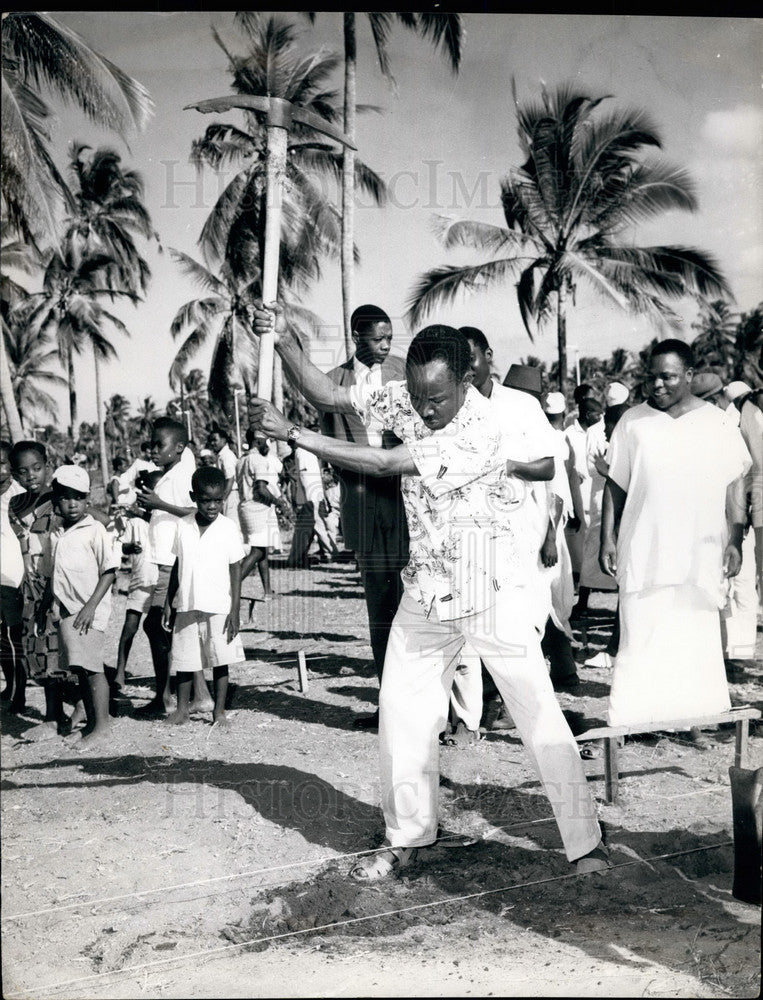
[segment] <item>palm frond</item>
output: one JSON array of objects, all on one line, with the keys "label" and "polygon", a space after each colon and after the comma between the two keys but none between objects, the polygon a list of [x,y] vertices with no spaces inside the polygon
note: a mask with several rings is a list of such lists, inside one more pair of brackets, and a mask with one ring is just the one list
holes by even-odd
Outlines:
[{"label": "palm frond", "polygon": [[169,248],[171,257],[179,264],[182,272],[190,278],[204,290],[213,295],[226,295],[226,289],[224,283],[209,270],[185,253],[174,248]]},{"label": "palm frond", "polygon": [[461,61],[464,36],[463,20],[461,13],[419,12],[416,16],[416,20],[418,32],[422,37],[431,41],[436,49],[440,49],[447,59],[451,69],[454,73],[458,73]]},{"label": "palm frond", "polygon": [[131,128],[144,129],[153,111],[153,103],[146,89],[107,59],[94,51],[72,30],[56,21],[46,13],[11,12],[3,20],[3,42],[18,64],[21,77],[37,86],[44,83],[66,100],[77,104],[93,122],[121,133]]},{"label": "palm frond", "polygon": [[432,269],[420,276],[409,293],[406,312],[406,318],[410,326],[415,329],[435,308],[451,305],[459,295],[492,286],[511,276],[521,265],[523,258],[516,257],[511,259],[501,259],[470,267],[443,266]]}]

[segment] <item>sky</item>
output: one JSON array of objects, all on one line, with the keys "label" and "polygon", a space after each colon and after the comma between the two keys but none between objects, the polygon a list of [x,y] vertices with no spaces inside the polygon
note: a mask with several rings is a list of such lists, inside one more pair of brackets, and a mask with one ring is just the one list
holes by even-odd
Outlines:
[{"label": "sky", "polygon": [[[511,94],[512,77],[521,100],[538,98],[542,81],[548,88],[569,80],[594,95],[612,95],[611,106],[648,109],[664,139],[661,157],[685,167],[694,179],[700,207],[696,214],[673,212],[637,229],[634,240],[641,245],[674,244],[699,247],[716,258],[731,284],[737,311],[753,309],[763,297],[763,103],[761,99],[760,62],[763,21],[751,18],[466,13],[463,61],[457,77],[429,44],[398,26],[390,41],[394,88],[380,74],[365,16],[358,14],[358,101],[382,107],[381,113],[360,116],[357,131],[358,155],[386,180],[391,194],[387,206],[378,209],[358,195],[355,239],[362,259],[356,271],[356,304],[373,301],[393,317],[393,351],[403,355],[411,337],[404,316],[412,285],[422,272],[437,265],[478,261],[475,251],[445,251],[435,235],[437,216],[503,224],[498,198],[500,178],[521,161]],[[156,105],[147,130],[126,140],[95,129],[78,113],[60,106],[53,141],[61,163],[70,140],[113,146],[145,178],[147,206],[166,252],[145,248],[154,278],[143,303],[121,311],[132,337],[114,337],[120,358],[104,370],[104,397],[120,391],[134,405],[148,394],[162,407],[172,395],[166,375],[177,347],[168,330],[177,309],[201,291],[181,274],[165,248],[174,247],[200,259],[197,238],[224,179],[207,170],[200,176],[189,162],[190,145],[216,117],[182,109],[188,102],[231,93],[225,57],[212,38],[213,24],[234,51],[241,48],[230,12],[56,12],[52,15],[82,35],[89,44],[144,84]],[[522,324],[512,285],[477,293],[431,315],[430,321],[481,327],[494,348],[495,368],[503,375],[511,363],[530,353],[550,362],[555,358],[556,337],[553,323],[531,344]],[[607,356],[616,346],[639,350],[656,335],[648,324],[581,292],[568,319],[569,354]],[[326,332],[314,348],[313,359],[324,370],[344,360],[341,330],[341,290],[338,264],[326,263],[321,281],[303,302],[321,316]],[[342,53],[342,14],[319,12],[313,28],[298,11],[282,15],[300,24],[300,46],[306,53],[320,47]],[[77,366],[80,419],[96,419],[91,358],[81,358]],[[683,339],[692,340],[696,303],[682,303]],[[212,345],[199,353],[192,365],[208,370]],[[244,124],[236,111],[219,118]]]}]

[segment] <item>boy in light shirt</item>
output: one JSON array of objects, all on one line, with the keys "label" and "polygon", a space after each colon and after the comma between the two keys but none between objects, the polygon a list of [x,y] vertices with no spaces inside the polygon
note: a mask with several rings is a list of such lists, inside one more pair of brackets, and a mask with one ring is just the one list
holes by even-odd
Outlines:
[{"label": "boy in light shirt", "polygon": [[[164,417],[154,421],[151,453],[153,462],[163,473],[154,490],[138,490],[138,503],[152,513],[149,524],[150,560],[157,565],[157,579],[151,604],[143,626],[150,643],[156,682],[155,696],[148,704],[136,710],[135,716],[147,718],[162,718],[171,710],[169,658],[171,637],[162,626],[162,614],[174,558],[172,546],[177,519],[195,511],[191,499],[191,477],[195,468],[193,453],[187,448],[188,438],[186,427],[176,420]],[[200,686],[196,688],[196,708],[203,711],[212,707],[209,692],[205,688],[202,677]]]},{"label": "boy in light shirt", "polygon": [[[207,668],[212,670],[214,686],[214,724],[224,729],[230,728],[225,712],[229,665],[245,661],[239,630],[241,562],[246,553],[238,525],[221,513],[225,499],[226,479],[222,470],[214,467],[201,467],[193,474],[191,496],[196,506],[195,512],[179,519],[176,524],[172,546],[176,559],[171,572],[162,621],[164,628],[173,630],[170,664],[170,673],[177,676],[177,708],[167,720],[175,725],[189,721],[191,708],[190,695],[194,679]],[[175,620],[172,626],[172,608],[176,597]]]},{"label": "boy in light shirt", "polygon": [[90,487],[89,476],[84,468],[71,465],[58,468],[52,478],[53,504],[63,523],[49,535],[45,561],[50,572],[38,613],[38,626],[44,627],[48,609],[55,598],[60,615],[58,629],[60,665],[78,676],[88,722],[82,741],[83,746],[101,745],[110,730],[109,691],[103,663],[105,635],[111,609],[111,592],[119,562],[112,542],[105,528],[88,513]]}]

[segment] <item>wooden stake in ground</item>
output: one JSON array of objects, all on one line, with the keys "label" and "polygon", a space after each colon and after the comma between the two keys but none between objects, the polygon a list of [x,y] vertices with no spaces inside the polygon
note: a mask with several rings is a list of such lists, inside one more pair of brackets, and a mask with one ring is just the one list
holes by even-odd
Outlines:
[{"label": "wooden stake in ground", "polygon": [[300,650],[298,652],[298,671],[300,691],[304,693],[307,692],[309,683],[308,678],[306,664],[306,657],[304,651]]},{"label": "wooden stake in ground", "polygon": [[[234,108],[265,113],[267,117],[266,199],[265,240],[262,280],[262,298],[265,305],[275,302],[278,296],[278,276],[283,188],[286,166],[289,133],[294,122],[305,125],[354,150],[355,146],[337,129],[317,114],[281,98],[249,95],[232,95],[225,97],[205,100],[185,106],[184,110],[195,109],[203,113],[223,113]],[[272,401],[274,348],[275,332],[260,337],[257,396]]]}]

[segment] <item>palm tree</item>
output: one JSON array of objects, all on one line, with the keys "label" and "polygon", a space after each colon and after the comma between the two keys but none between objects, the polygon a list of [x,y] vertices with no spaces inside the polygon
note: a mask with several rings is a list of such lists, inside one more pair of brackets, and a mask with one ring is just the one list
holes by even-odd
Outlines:
[{"label": "palm tree", "polygon": [[113,394],[106,404],[103,420],[105,437],[111,441],[111,451],[112,459],[119,447],[123,447],[127,439],[130,416],[130,404],[128,399],[120,394]]},{"label": "palm tree", "polygon": [[[143,204],[143,183],[139,173],[122,167],[120,157],[114,150],[102,147],[93,151],[87,145],[72,143],[70,147],[70,171],[76,181],[76,208],[66,221],[65,245],[75,247],[85,257],[109,256],[110,260],[98,272],[98,281],[109,289],[137,300],[139,291],[145,291],[151,270],[135,244],[135,237],[158,238],[153,229],[150,216]],[[101,393],[100,361],[106,357],[94,349],[95,382],[102,474],[105,482],[108,475],[108,456]]]},{"label": "palm tree", "polygon": [[754,310],[741,314],[736,331],[736,358],[732,374],[734,379],[741,379],[758,386],[763,384],[763,301]]},{"label": "palm tree", "polygon": [[[9,327],[11,323],[10,314],[12,309],[25,299],[29,292],[4,269],[0,271],[0,314],[2,321],[2,337],[0,337],[0,395],[5,413],[10,436],[13,441],[21,439],[23,435],[22,421],[18,410],[12,375],[6,350],[6,337],[12,337]],[[39,269],[39,257],[31,246],[17,238],[18,232],[3,218],[0,222],[0,240],[2,248],[0,258],[3,269],[8,267],[27,274],[32,274]]]},{"label": "palm tree", "polygon": [[72,197],[49,152],[51,111],[41,96],[41,88],[46,87],[65,100],[78,106],[92,122],[123,135],[131,128],[142,129],[149,119],[153,105],[145,88],[104,57],[92,50],[81,37],[43,12],[9,12],[2,15],[2,140],[0,156],[3,213],[21,236],[28,240],[55,233],[54,215],[62,195],[72,205]]},{"label": "palm tree", "polygon": [[[412,13],[368,12],[367,16],[374,41],[380,70],[387,79],[394,82],[388,52],[388,40],[394,22],[433,42],[435,48],[440,47],[455,73],[459,70],[463,37],[462,14],[424,12]],[[342,154],[342,210],[341,261],[344,334],[348,357],[353,353],[354,347],[351,336],[350,319],[354,304],[354,274],[355,254],[354,231],[354,198],[356,182],[356,158],[354,149],[345,148]],[[345,136],[354,144],[356,135],[357,89],[357,35],[356,12],[344,12],[344,109],[343,128]]]},{"label": "palm tree", "polygon": [[184,391],[184,380],[188,361],[212,339],[214,344],[208,379],[208,390],[210,398],[223,407],[230,402],[230,387],[236,372],[240,372],[245,384],[252,391],[255,366],[255,353],[250,332],[250,311],[256,298],[259,282],[234,279],[227,265],[223,265],[218,276],[191,257],[170,247],[170,255],[179,263],[184,274],[191,278],[207,293],[205,297],[191,300],[180,307],[171,324],[170,331],[174,339],[185,333],[186,337],[173,360],[169,373],[170,386]]},{"label": "palm tree", "polygon": [[657,129],[645,113],[637,110],[601,112],[605,97],[593,97],[564,84],[552,92],[542,89],[542,102],[520,106],[514,94],[520,146],[527,159],[500,183],[505,227],[465,221],[446,225],[443,234],[446,247],[467,246],[491,253],[491,260],[465,267],[440,266],[421,276],[411,293],[409,318],[415,326],[432,307],[451,302],[459,291],[490,287],[514,278],[522,319],[532,340],[535,328],[556,312],[559,386],[564,391],[568,377],[566,335],[567,307],[581,281],[624,308],[649,316],[659,326],[676,325],[676,317],[665,301],[691,295],[732,297],[729,287],[713,258],[698,249],[675,246],[638,247],[629,242],[630,229],[640,221],[652,219],[669,210],[696,211],[698,205],[689,176],[682,169],[642,157],[644,150],[663,146]]},{"label": "palm tree", "polygon": [[692,344],[696,364],[700,367],[711,367],[720,368],[725,377],[729,377],[734,367],[736,348],[736,328],[735,315],[732,311],[728,302],[722,299],[703,303],[697,318],[692,324],[692,329],[699,331]]},{"label": "palm tree", "polygon": [[99,251],[110,254],[115,262],[104,274],[107,285],[136,293],[145,292],[151,271],[135,244],[135,236],[158,240],[158,235],[153,229],[151,218],[143,202],[144,184],[139,172],[121,167],[120,155],[110,148],[100,147],[93,152],[88,145],[71,143],[69,168],[77,183],[75,189],[76,211],[67,218],[66,240],[78,241],[87,252]]},{"label": "palm tree", "polygon": [[[85,346],[91,346],[96,359],[108,359],[116,356],[116,350],[102,331],[107,322],[120,332],[129,335],[124,323],[100,304],[104,298],[126,298],[135,301],[134,293],[102,287],[103,273],[114,265],[114,259],[106,254],[83,255],[77,244],[68,241],[60,252],[52,251],[45,269],[42,291],[29,295],[26,301],[17,306],[12,315],[22,324],[27,324],[31,335],[41,337],[49,333],[55,334],[58,353],[67,376],[69,388],[70,435],[77,425],[77,401],[73,365],[74,353],[81,353]],[[96,379],[97,395],[100,390],[100,381]]]},{"label": "palm tree", "polygon": [[[192,145],[192,159],[199,168],[205,165],[218,169],[229,164],[241,168],[217,201],[204,226],[199,240],[206,262],[216,266],[226,262],[235,278],[258,274],[263,256],[265,214],[264,210],[267,136],[261,113],[245,110],[245,130],[224,122],[208,126],[203,137]],[[314,130],[295,122],[290,131],[286,172],[279,275],[282,284],[304,289],[320,275],[320,257],[337,254],[340,242],[340,220],[338,212],[315,182],[316,177],[340,180],[342,165],[341,153]],[[265,19],[256,12],[237,12],[234,20],[249,41],[245,55],[233,54],[215,31],[214,38],[226,56],[236,94],[277,97],[313,112],[330,124],[339,120],[335,94],[324,85],[339,63],[336,57],[321,52],[302,58],[295,47],[296,35],[294,25],[275,17]],[[358,161],[353,182],[379,204],[386,194],[381,178]]]},{"label": "palm tree", "polygon": [[136,415],[132,418],[131,423],[134,434],[131,434],[131,438],[136,437],[139,442],[146,439],[152,432],[154,422],[159,415],[157,406],[150,395],[143,398],[138,406]]},{"label": "palm tree", "polygon": [[[251,333],[251,310],[259,295],[260,283],[259,276],[252,280],[235,277],[227,264],[223,264],[218,275],[184,253],[171,248],[170,252],[185,274],[197,283],[207,293],[205,297],[191,300],[180,307],[169,328],[174,339],[185,332],[186,336],[173,361],[169,373],[170,386],[174,388],[181,386],[189,360],[210,340],[214,341],[207,388],[209,400],[227,412],[231,408],[233,383],[240,377],[248,396],[252,393],[256,385],[257,357]],[[290,301],[287,293],[283,303],[292,325],[306,337],[317,331],[319,321],[312,313]]]},{"label": "palm tree", "polygon": [[[167,406],[167,414],[173,416],[186,424],[191,440],[198,440],[197,433],[211,423],[213,419],[213,411],[210,405],[207,390],[207,381],[201,369],[195,368],[178,377],[180,395],[170,400]],[[223,415],[223,409],[215,405],[215,417]]]},{"label": "palm tree", "polygon": [[57,402],[47,389],[66,386],[66,380],[50,368],[59,361],[58,352],[48,339],[36,336],[24,324],[12,323],[3,325],[3,338],[9,364],[13,393],[22,423],[22,429],[28,434],[33,430],[38,417],[43,416],[56,421],[58,413]]}]

